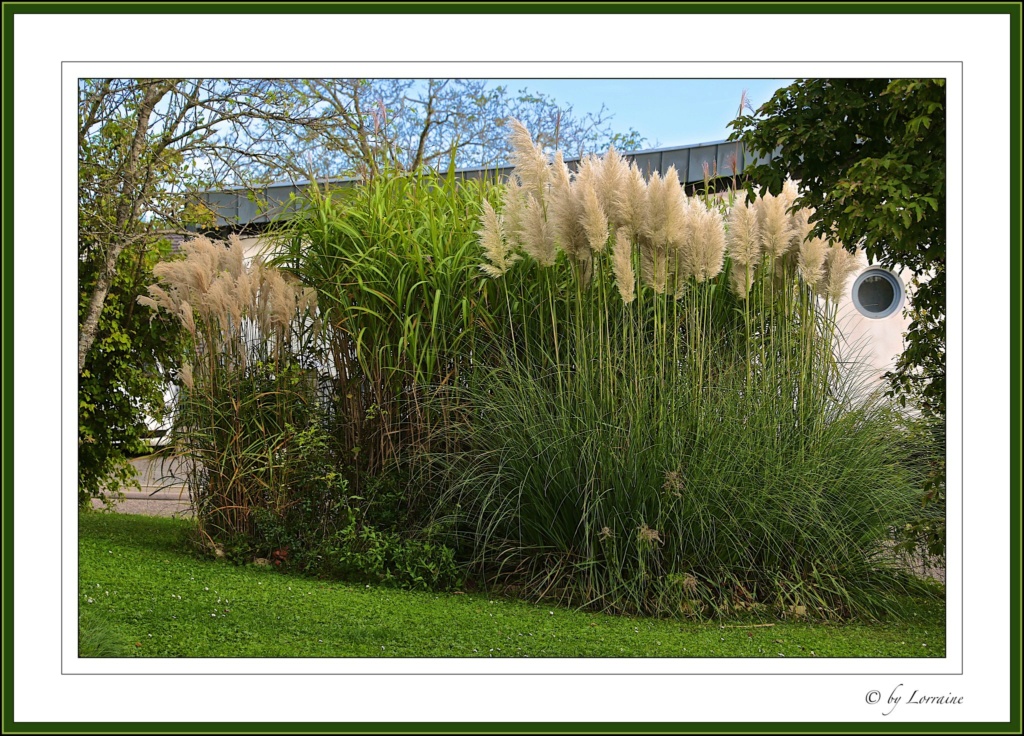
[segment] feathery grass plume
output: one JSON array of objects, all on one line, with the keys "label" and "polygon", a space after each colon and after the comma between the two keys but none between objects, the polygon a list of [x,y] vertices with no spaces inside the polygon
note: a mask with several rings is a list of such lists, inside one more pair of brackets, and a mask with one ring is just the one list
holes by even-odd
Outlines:
[{"label": "feathery grass plume", "polygon": [[285,281],[281,272],[276,269],[265,269],[263,288],[267,290],[269,296],[264,303],[270,325],[277,331],[281,330],[287,326],[295,315],[295,295],[289,284]]},{"label": "feathery grass plume", "polygon": [[221,268],[229,274],[232,278],[237,279],[245,272],[244,259],[244,247],[238,234],[230,234],[228,240],[227,246],[222,253],[221,260]]},{"label": "feathery grass plume", "polygon": [[548,214],[558,244],[572,260],[586,259],[589,250],[587,235],[582,224],[584,217],[583,204],[577,192],[577,182],[571,181],[567,186],[557,185],[551,191]]},{"label": "feathery grass plume", "polygon": [[484,257],[487,262],[480,265],[479,269],[492,278],[500,278],[520,258],[511,250],[502,233],[502,225],[497,214],[486,198],[482,204],[482,213],[480,217],[481,228],[478,232]]},{"label": "feathery grass plume", "polygon": [[694,273],[694,213],[691,209],[691,202],[680,185],[678,175],[674,166],[670,167],[657,186],[649,191],[649,218],[652,222],[651,235],[656,247],[664,247],[667,259],[666,275],[674,281],[674,291],[677,297],[681,297],[686,282]]},{"label": "feathery grass plume", "polygon": [[147,307],[155,311],[161,307],[156,300],[150,296],[140,295],[136,299],[136,301],[139,305]]},{"label": "feathery grass plume", "polygon": [[787,214],[793,214],[788,211],[793,207],[796,200],[799,196],[799,190],[798,186],[794,180],[790,178],[787,178],[783,186],[780,196],[784,201]]},{"label": "feathery grass plume", "polygon": [[799,251],[810,235],[814,227],[810,222],[810,218],[814,212],[813,208],[802,208],[794,212],[790,217],[790,227],[793,233],[791,242],[790,249],[794,251]]},{"label": "feathery grass plume", "polygon": [[799,247],[797,264],[800,277],[809,288],[816,289],[825,275],[825,261],[828,248],[826,241],[822,238],[818,237],[802,241]]},{"label": "feathery grass plume", "polygon": [[597,170],[597,193],[604,211],[611,224],[612,230],[616,230],[629,222],[629,209],[627,199],[628,194],[629,166],[613,145],[610,145]]},{"label": "feathery grass plume", "polygon": [[502,234],[507,239],[509,250],[514,251],[521,246],[519,234],[523,226],[523,216],[525,209],[525,203],[526,195],[516,177],[512,176],[508,180],[504,191],[501,216]]},{"label": "feathery grass plume", "polygon": [[190,363],[183,361],[180,367],[179,374],[183,384],[190,389],[194,389],[194,383],[192,367]]},{"label": "feathery grass plume", "polygon": [[667,246],[669,279],[676,298],[682,298],[688,280],[696,276],[699,269],[697,260],[698,210],[702,205],[695,199],[688,198],[681,187],[678,191],[677,201],[673,206],[673,221],[667,229],[666,235],[669,239]]},{"label": "feathery grass plume", "polygon": [[542,205],[534,196],[529,196],[526,201],[520,233],[521,250],[545,267],[553,265],[556,259],[554,230],[550,222],[546,219]]},{"label": "feathery grass plume", "polygon": [[233,279],[225,271],[212,280],[210,287],[205,294],[200,295],[195,306],[205,321],[213,325],[219,325],[225,335],[229,335],[231,330],[237,328],[241,322],[242,305],[237,302]]},{"label": "feathery grass plume", "polygon": [[688,272],[699,282],[714,278],[722,271],[725,249],[725,233],[721,214],[717,208],[708,208],[699,200],[693,200],[690,206],[693,236],[690,240],[690,252],[687,256],[689,264]]},{"label": "feathery grass plume", "polygon": [[764,193],[758,203],[758,223],[764,252],[774,258],[779,258],[787,252],[793,236],[789,216],[786,211],[786,200],[782,195],[774,196],[768,193]]},{"label": "feathery grass plume", "polygon": [[[148,286],[149,297],[141,296],[137,299],[139,304],[155,309],[162,308],[169,312],[174,312],[176,308],[177,300],[174,299],[171,294],[159,285],[155,284]],[[158,268],[155,265],[154,272]]]},{"label": "feathery grass plume", "polygon": [[179,317],[183,325],[188,331],[194,339],[197,333],[197,328],[194,319],[193,308],[187,300],[182,300],[174,311]]},{"label": "feathery grass plume", "polygon": [[541,147],[534,142],[526,126],[521,122],[515,119],[510,119],[507,124],[511,131],[509,139],[513,149],[509,159],[515,168],[514,174],[518,177],[524,188],[538,199],[542,204],[545,200],[551,176],[551,172],[546,155]]},{"label": "feathery grass plume", "polygon": [[612,263],[616,285],[624,303],[629,304],[635,300],[635,276],[632,264],[632,244],[628,227],[623,226],[617,229],[612,255]]},{"label": "feathery grass plume", "polygon": [[746,298],[753,281],[755,270],[761,258],[761,246],[756,205],[743,201],[737,200],[729,214],[726,236],[727,251],[732,263],[732,269],[730,275],[734,292],[742,298]]},{"label": "feathery grass plume", "polygon": [[641,276],[644,282],[659,294],[665,293],[667,285],[669,244],[674,236],[681,238],[686,234],[678,225],[681,220],[681,213],[677,211],[678,201],[671,190],[668,174],[664,178],[657,172],[653,172],[648,183],[648,205],[645,222],[639,239],[641,260]]},{"label": "feathery grass plume", "polygon": [[653,174],[648,186],[648,213],[646,231],[651,240],[660,246],[669,247],[673,243],[680,243],[686,238],[687,214],[687,198],[680,185],[677,171],[673,164],[662,177]]},{"label": "feathery grass plume", "polygon": [[607,214],[598,193],[599,182],[598,175],[600,165],[595,158],[589,157],[581,163],[580,172],[577,178],[577,191],[582,201],[582,218],[581,223],[586,234],[590,250],[594,253],[602,253],[605,247],[609,236],[609,222]]},{"label": "feathery grass plume", "polygon": [[648,206],[648,186],[637,164],[633,161],[629,167],[624,189],[625,193],[624,201],[625,205],[623,214],[625,223],[630,229],[633,236],[639,235],[644,226],[647,218]]},{"label": "feathery grass plume", "polygon": [[582,249],[587,248],[587,236],[581,223],[583,218],[583,205],[577,194],[577,185],[572,177],[560,151],[555,154],[552,172],[552,183],[548,205],[548,218],[555,235],[556,242],[572,259],[576,259]]},{"label": "feathery grass plume", "polygon": [[859,257],[847,250],[840,243],[834,243],[828,248],[825,259],[825,276],[819,284],[819,291],[834,303],[839,301],[842,297],[849,279],[860,268]]},{"label": "feathery grass plume", "polygon": [[664,294],[666,290],[668,277],[667,248],[662,245],[656,245],[647,235],[642,235],[638,238],[640,253],[640,264],[641,276],[643,283],[650,287],[656,294]]}]

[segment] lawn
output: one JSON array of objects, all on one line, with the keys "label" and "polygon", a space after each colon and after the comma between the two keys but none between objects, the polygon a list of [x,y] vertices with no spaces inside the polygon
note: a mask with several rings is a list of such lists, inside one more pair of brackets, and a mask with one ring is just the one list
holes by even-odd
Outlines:
[{"label": "lawn", "polygon": [[135,657],[785,657],[945,657],[945,607],[940,603],[910,603],[907,622],[826,624],[783,620],[770,624],[738,621],[702,622],[645,619],[577,611],[474,593],[422,593],[305,578],[262,566],[239,567],[222,560],[202,560],[190,553],[185,542],[190,526],[188,521],[116,514],[86,513],[79,516],[79,606],[82,656]]}]

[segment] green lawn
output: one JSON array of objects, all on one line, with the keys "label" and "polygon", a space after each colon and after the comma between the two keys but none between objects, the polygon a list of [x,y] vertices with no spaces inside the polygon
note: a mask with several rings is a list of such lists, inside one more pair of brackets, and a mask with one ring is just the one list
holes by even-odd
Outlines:
[{"label": "green lawn", "polygon": [[909,623],[831,625],[781,621],[771,626],[726,622],[688,622],[656,620],[587,613],[476,594],[422,593],[317,580],[285,574],[273,568],[238,567],[224,561],[197,559],[183,545],[189,521],[88,512],[79,517],[79,606],[83,656],[148,657],[839,657],[945,657],[945,606],[934,603],[913,605]]}]

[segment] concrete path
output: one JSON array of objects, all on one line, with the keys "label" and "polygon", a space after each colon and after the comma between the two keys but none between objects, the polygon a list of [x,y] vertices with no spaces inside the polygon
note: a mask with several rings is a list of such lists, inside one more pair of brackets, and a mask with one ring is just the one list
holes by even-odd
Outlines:
[{"label": "concrete path", "polygon": [[[115,512],[160,516],[191,516],[188,493],[184,480],[181,461],[172,461],[166,458],[148,456],[132,459],[131,464],[135,469],[142,490],[123,489],[126,498],[115,505]],[[101,507],[103,502],[94,498],[93,507]]]}]

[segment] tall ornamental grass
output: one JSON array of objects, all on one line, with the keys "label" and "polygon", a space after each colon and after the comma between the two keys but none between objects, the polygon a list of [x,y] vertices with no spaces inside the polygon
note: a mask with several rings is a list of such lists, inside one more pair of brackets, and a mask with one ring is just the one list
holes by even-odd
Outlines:
[{"label": "tall ornamental grass", "polygon": [[438,515],[453,523],[479,574],[540,596],[597,608],[662,615],[702,615],[752,609],[836,617],[877,614],[889,608],[893,593],[914,584],[891,564],[886,542],[910,515],[927,448],[914,446],[904,418],[856,387],[838,370],[835,308],[856,266],[856,257],[839,244],[808,238],[810,212],[791,212],[796,188],[746,204],[732,196],[686,197],[674,169],[646,178],[614,151],[584,159],[572,173],[557,153],[550,161],[521,125],[512,123],[515,171],[498,208],[485,203],[481,217],[482,272],[498,286],[507,332],[476,368],[478,379],[445,392],[445,401],[463,410],[443,427],[455,452],[434,455],[435,482],[447,491],[437,498]]},{"label": "tall ornamental grass", "polygon": [[287,222],[279,235],[277,264],[317,291],[326,347],[324,373],[330,377],[339,438],[364,476],[378,476],[425,442],[432,422],[442,419],[426,412],[426,392],[433,387],[458,385],[468,379],[477,356],[476,346],[495,330],[495,311],[488,307],[496,288],[479,289],[476,225],[489,188],[485,182],[465,181],[424,171],[417,173],[384,172],[355,188],[311,191],[297,215]]},{"label": "tall ornamental grass", "polygon": [[310,471],[306,460],[294,452],[302,443],[296,440],[315,425],[316,374],[302,368],[299,358],[315,346],[318,327],[316,295],[258,259],[246,264],[241,243],[234,235],[226,244],[199,237],[183,244],[184,259],[159,264],[153,269],[158,281],[139,302],[154,309],[165,310],[180,319],[189,339],[182,367],[173,428],[172,452],[184,460],[191,498],[202,533],[212,542],[254,534],[257,510],[283,516],[297,501],[296,492]]}]

